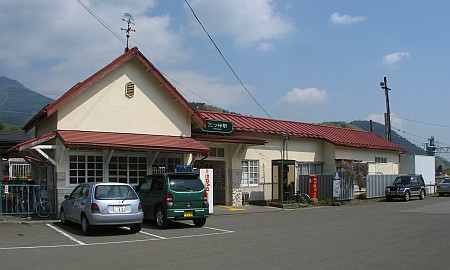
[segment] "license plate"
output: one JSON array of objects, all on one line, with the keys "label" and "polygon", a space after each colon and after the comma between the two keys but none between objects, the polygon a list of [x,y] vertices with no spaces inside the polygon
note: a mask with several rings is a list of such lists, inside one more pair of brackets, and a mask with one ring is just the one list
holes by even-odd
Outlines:
[{"label": "license plate", "polygon": [[390,195],[396,195],[396,192],[390,192]]},{"label": "license plate", "polygon": [[184,217],[193,217],[194,215],[194,211],[184,211]]},{"label": "license plate", "polygon": [[114,212],[121,212],[119,213],[125,212],[126,209],[125,206],[114,206],[113,209]]}]

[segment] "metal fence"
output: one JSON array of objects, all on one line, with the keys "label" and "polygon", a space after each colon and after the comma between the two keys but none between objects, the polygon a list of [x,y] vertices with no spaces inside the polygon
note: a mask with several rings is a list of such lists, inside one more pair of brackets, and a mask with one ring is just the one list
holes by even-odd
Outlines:
[{"label": "metal fence", "polygon": [[[380,198],[385,196],[385,187],[392,184],[395,179],[400,174],[397,174],[393,175],[367,175],[366,178],[365,182],[366,186],[366,198]],[[436,185],[435,185],[431,183],[427,185],[426,186],[426,194],[432,194],[436,192]]]},{"label": "metal fence", "polygon": [[[0,211],[0,215],[19,215],[25,217],[37,215],[41,217],[46,216],[52,217],[55,212],[56,191],[55,186],[49,185],[37,185],[4,183],[0,185],[1,189]],[[38,205],[43,206],[45,203],[47,214],[40,213]]]},{"label": "metal fence", "polygon": [[[318,181],[317,186],[318,186],[317,197],[318,200],[322,200],[333,199],[333,175],[323,174],[318,174],[317,177]],[[353,179],[346,177],[341,176],[340,181],[340,195],[336,200],[342,201],[353,200],[354,198],[354,190]],[[305,193],[309,193],[309,175],[298,175],[298,188],[300,192]]]},{"label": "metal fence", "polygon": [[375,198],[384,197],[385,195],[385,187],[392,184],[395,179],[398,175],[367,175],[366,178],[365,182],[366,188],[366,198]]}]

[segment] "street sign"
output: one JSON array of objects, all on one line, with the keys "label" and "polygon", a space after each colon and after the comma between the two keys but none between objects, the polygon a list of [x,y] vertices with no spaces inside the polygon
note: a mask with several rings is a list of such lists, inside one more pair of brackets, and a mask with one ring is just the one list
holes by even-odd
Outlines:
[{"label": "street sign", "polygon": [[213,133],[229,134],[230,133],[233,131],[233,124],[231,121],[221,120],[216,120],[206,119],[206,127],[202,129],[204,132]]}]

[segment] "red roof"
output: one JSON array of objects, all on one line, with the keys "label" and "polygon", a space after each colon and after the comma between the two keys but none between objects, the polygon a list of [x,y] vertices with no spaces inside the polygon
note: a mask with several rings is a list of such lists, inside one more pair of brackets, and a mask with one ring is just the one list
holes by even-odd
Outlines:
[{"label": "red roof", "polygon": [[58,130],[58,131],[47,134],[38,138],[33,139],[18,145],[7,151],[19,151],[24,150],[45,142],[58,136],[67,148],[100,149],[112,149],[138,151],[157,151],[172,152],[195,153],[208,153],[210,149],[193,139],[174,136],[153,135],[141,134],[116,133],[106,132],[79,131],[65,130]]},{"label": "red roof", "polygon": [[247,116],[235,114],[215,112],[205,111],[199,111],[202,116],[206,119],[221,120],[227,120],[233,122],[233,132],[242,132],[258,134],[266,134],[281,135],[285,136],[287,132],[290,137],[316,138],[325,140],[333,144],[343,146],[364,148],[392,150],[403,152],[404,149],[393,143],[370,132],[350,129],[297,122],[271,119]]},{"label": "red roof", "polygon": [[134,47],[123,54],[108,65],[103,68],[84,81],[77,84],[54,102],[46,106],[33,117],[29,122],[25,124],[24,129],[29,130],[33,127],[35,122],[40,118],[45,116],[48,117],[57,111],[75,97],[95,83],[97,82],[120,66],[135,58],[144,65],[149,72],[159,81],[161,85],[165,87],[175,98],[188,112],[191,116],[192,114],[196,120],[203,127],[205,123],[201,116],[177,90],[148,59],[139,51],[137,47]]}]

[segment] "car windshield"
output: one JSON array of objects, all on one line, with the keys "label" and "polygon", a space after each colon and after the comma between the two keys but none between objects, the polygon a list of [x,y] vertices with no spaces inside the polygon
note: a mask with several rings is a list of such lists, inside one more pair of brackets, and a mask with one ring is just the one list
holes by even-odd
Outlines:
[{"label": "car windshield", "polygon": [[401,176],[403,177],[398,177],[394,180],[393,184],[396,185],[401,185],[399,184],[404,185],[409,184],[411,180],[409,176]]},{"label": "car windshield", "polygon": [[134,200],[138,198],[136,193],[135,192],[130,186],[126,185],[97,185],[95,191],[95,199],[106,200],[118,199],[127,200]]},{"label": "car windshield", "polygon": [[186,175],[188,176],[180,175],[172,175],[174,176],[170,176],[170,189],[174,191],[200,191],[204,189],[204,187],[203,183],[198,177],[194,176]]},{"label": "car windshield", "polygon": [[450,183],[450,178],[446,178],[441,182],[444,183]]}]

